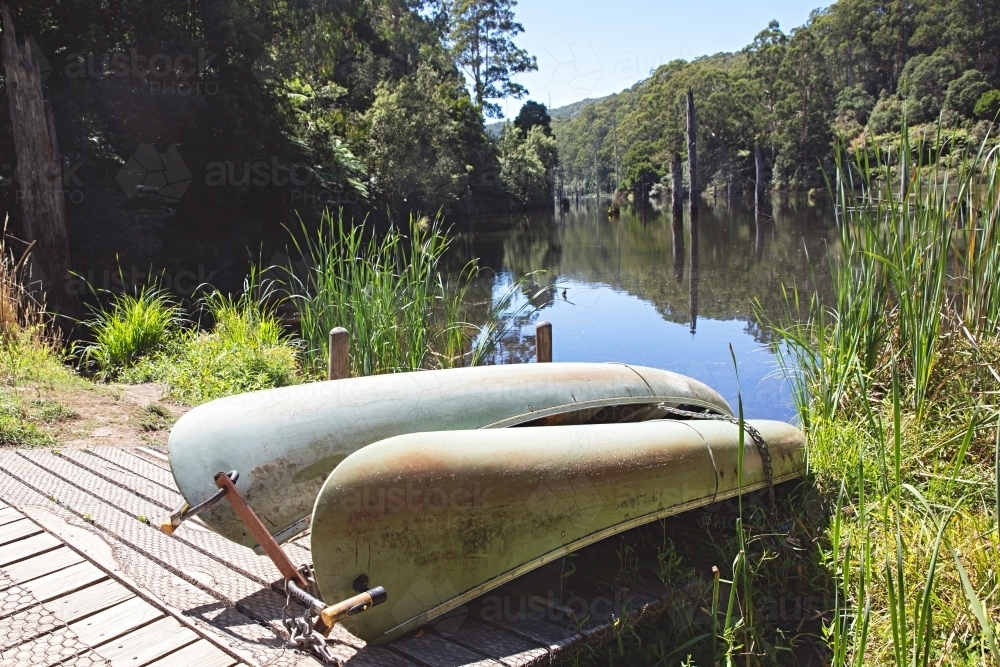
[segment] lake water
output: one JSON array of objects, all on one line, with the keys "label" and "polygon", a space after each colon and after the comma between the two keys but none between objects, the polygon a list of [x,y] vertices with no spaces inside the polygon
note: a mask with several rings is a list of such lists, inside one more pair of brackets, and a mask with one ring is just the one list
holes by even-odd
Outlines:
[{"label": "lake water", "polygon": [[[693,226],[688,211],[676,225],[671,212],[652,208],[644,212],[624,211],[614,219],[591,202],[574,204],[569,212],[471,221],[452,246],[460,258],[478,257],[488,276],[478,287],[481,303],[499,299],[515,278],[533,273],[532,280],[520,288],[509,312],[531,300],[538,312],[517,318],[495,362],[508,363],[534,360],[534,325],[542,319],[553,323],[553,361],[623,362],[667,369],[697,378],[719,391],[736,408],[737,391],[741,391],[747,417],[793,420],[795,413],[789,390],[754,314],[754,303],[773,321],[789,317],[781,287],[796,288],[806,297],[817,290],[823,303],[830,303],[828,245],[837,243],[831,206],[815,204],[804,198],[775,198],[765,215],[755,217],[752,206],[741,200],[706,199]],[[738,362],[738,383],[730,353],[730,345]]]}]

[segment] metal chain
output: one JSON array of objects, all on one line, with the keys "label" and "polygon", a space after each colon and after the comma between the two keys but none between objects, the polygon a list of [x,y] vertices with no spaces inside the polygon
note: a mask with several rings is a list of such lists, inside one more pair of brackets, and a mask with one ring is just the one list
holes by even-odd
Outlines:
[{"label": "metal chain", "polygon": [[[743,425],[744,430],[748,434],[760,453],[772,508],[775,507],[775,496],[773,478],[773,469],[772,458],[766,441],[757,429],[744,420]],[[710,413],[701,413],[674,408],[661,403],[659,407],[669,414],[686,417],[691,419],[724,421],[739,426],[741,422],[738,418],[726,415]]]},{"label": "metal chain", "polygon": [[312,609],[307,608],[301,617],[295,616],[291,593],[286,586],[286,604],[282,611],[282,622],[289,634],[289,644],[301,650],[312,653],[325,663],[337,667],[343,667],[344,662],[331,653],[326,638],[314,628],[317,617]]}]

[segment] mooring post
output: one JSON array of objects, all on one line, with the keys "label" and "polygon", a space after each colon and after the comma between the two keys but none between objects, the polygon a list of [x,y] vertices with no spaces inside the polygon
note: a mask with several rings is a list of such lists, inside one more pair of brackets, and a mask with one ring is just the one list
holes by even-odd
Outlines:
[{"label": "mooring post", "polygon": [[552,324],[546,321],[541,321],[536,326],[536,363],[552,363]]},{"label": "mooring post", "polygon": [[344,327],[338,327],[331,330],[329,336],[329,351],[328,380],[344,379],[349,377],[350,371],[349,344],[349,333]]}]

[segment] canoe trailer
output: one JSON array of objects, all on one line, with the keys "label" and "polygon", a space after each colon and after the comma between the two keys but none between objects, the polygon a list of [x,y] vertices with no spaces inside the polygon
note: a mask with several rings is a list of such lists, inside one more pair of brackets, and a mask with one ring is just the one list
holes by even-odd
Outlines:
[{"label": "canoe trailer", "polygon": [[[594,542],[655,520],[765,487],[774,503],[774,484],[800,476],[805,469],[804,436],[788,423],[738,420],[721,395],[696,380],[662,370],[619,364],[547,363],[440,370],[340,380],[270,390],[221,399],[190,410],[173,428],[168,445],[172,472],[185,501],[160,526],[169,535],[195,515],[211,529],[270,558],[284,578],[287,600],[282,619],[292,643],[331,664],[341,664],[327,649],[326,639],[337,622],[368,643],[386,643],[513,579]],[[295,566],[279,544],[310,528],[313,565]],[[293,598],[306,608],[296,617]]]}]

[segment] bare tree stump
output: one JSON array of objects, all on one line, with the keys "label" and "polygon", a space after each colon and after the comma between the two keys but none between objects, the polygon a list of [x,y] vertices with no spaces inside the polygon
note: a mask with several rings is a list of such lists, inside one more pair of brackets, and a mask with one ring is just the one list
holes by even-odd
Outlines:
[{"label": "bare tree stump", "polygon": [[759,145],[755,145],[755,210],[759,211],[764,192],[763,171],[763,164],[762,153]]},{"label": "bare tree stump", "polygon": [[689,203],[692,213],[698,212],[698,184],[696,138],[696,125],[695,108],[693,96],[693,92],[690,88],[687,92],[687,135],[688,157],[689,185]]},{"label": "bare tree stump", "polygon": [[683,185],[682,162],[680,152],[674,152],[673,159],[671,164],[672,194],[672,204],[675,215],[682,211],[683,199]]},{"label": "bare tree stump", "polygon": [[2,47],[7,95],[9,100],[13,137],[17,158],[17,174],[25,240],[36,242],[34,256],[51,286],[46,303],[52,311],[74,316],[80,310],[77,298],[66,289],[71,263],[67,230],[61,159],[58,148],[52,107],[44,95],[39,65],[32,57],[29,42],[18,43],[10,10],[4,5],[2,9],[3,40]]}]

